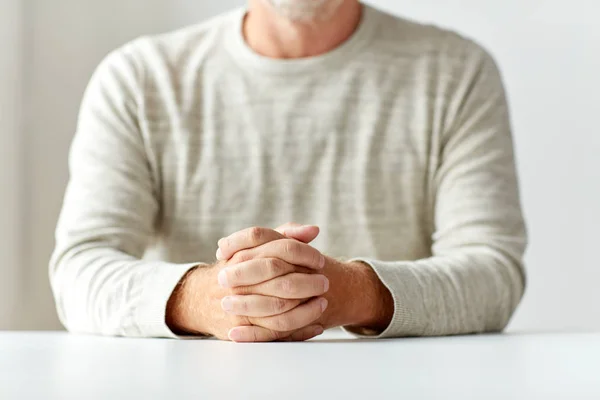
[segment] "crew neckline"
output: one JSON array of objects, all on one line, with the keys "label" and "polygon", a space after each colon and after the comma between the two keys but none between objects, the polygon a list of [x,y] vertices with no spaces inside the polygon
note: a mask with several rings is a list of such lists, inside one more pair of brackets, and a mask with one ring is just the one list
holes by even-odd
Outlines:
[{"label": "crew neckline", "polygon": [[304,73],[314,70],[319,70],[336,65],[340,62],[350,59],[357,55],[361,49],[367,45],[371,40],[377,24],[376,19],[376,10],[363,3],[363,11],[359,25],[353,34],[345,41],[335,48],[328,52],[317,56],[291,59],[280,59],[268,57],[255,52],[247,43],[243,33],[243,25],[248,9],[242,8],[236,11],[233,16],[232,31],[228,33],[226,46],[230,55],[241,67],[253,69],[280,75]]}]

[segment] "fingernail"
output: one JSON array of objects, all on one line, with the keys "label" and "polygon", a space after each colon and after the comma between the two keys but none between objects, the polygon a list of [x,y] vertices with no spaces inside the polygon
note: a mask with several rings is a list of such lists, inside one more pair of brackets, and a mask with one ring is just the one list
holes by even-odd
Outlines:
[{"label": "fingernail", "polygon": [[226,238],[222,238],[217,242],[219,243],[217,243],[219,247],[221,247],[226,243],[224,243]]},{"label": "fingernail", "polygon": [[319,268],[322,269],[325,267],[325,263],[326,261],[324,256],[322,254],[320,260]]},{"label": "fingernail", "polygon": [[230,340],[235,342],[240,341],[242,340],[242,336],[240,330],[236,328],[234,328],[229,331],[228,336]]},{"label": "fingernail", "polygon": [[222,299],[221,304],[223,310],[227,312],[232,311],[233,309],[234,302],[232,298],[230,297],[226,297]]},{"label": "fingernail", "polygon": [[220,261],[224,260],[224,257],[223,257],[221,249],[219,248],[216,252],[216,256],[217,260],[221,260]]},{"label": "fingernail", "polygon": [[324,333],[324,328],[319,326],[315,328],[313,334],[314,336],[318,336]]},{"label": "fingernail", "polygon": [[328,301],[326,299],[322,298],[320,301],[320,304],[322,312],[323,312],[327,309],[328,305]]},{"label": "fingernail", "polygon": [[218,277],[218,281],[221,287],[228,287],[228,281],[227,274],[226,270],[223,270],[219,272]]},{"label": "fingernail", "polygon": [[323,277],[324,283],[323,281],[324,287],[324,291],[325,293],[329,291],[330,283],[329,279],[327,277]]}]

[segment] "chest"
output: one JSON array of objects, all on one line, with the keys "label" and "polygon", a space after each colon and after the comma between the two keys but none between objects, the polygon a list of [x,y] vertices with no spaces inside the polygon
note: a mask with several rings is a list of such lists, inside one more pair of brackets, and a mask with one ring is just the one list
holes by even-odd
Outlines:
[{"label": "chest", "polygon": [[218,165],[222,174],[242,176],[245,171],[270,168],[281,177],[297,178],[315,169],[315,165],[338,167],[337,178],[366,168],[374,180],[378,173],[424,172],[431,153],[432,113],[426,94],[419,89],[390,78],[385,73],[373,74],[350,72],[338,75],[324,74],[307,77],[289,77],[273,80],[254,79],[246,75],[225,75],[220,79],[203,81],[187,105],[181,108],[182,119],[170,139],[172,148],[188,162],[186,170],[201,172],[198,168]]},{"label": "chest", "polygon": [[399,225],[418,227],[427,211],[433,149],[430,102],[415,88],[387,78],[385,74],[367,74],[355,72],[336,75],[319,75],[300,78],[262,81],[243,75],[223,75],[221,79],[200,80],[195,89],[182,97],[187,100],[172,104],[178,117],[153,135],[163,212],[163,228],[184,238],[203,237],[215,238],[249,226],[275,226],[288,221],[310,222],[328,227],[328,233],[322,235],[325,247],[336,248],[335,238],[348,242],[343,233],[347,226],[364,233],[376,232],[375,236],[393,234]]}]

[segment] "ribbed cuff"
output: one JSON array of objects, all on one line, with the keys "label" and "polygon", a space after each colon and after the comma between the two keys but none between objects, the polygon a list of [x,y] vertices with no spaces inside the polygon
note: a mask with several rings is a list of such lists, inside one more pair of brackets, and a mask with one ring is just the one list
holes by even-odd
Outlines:
[{"label": "ribbed cuff", "polygon": [[420,284],[412,271],[412,266],[410,262],[386,262],[361,258],[357,258],[349,261],[354,262],[361,262],[371,266],[381,281],[391,293],[394,304],[394,314],[390,324],[381,334],[371,334],[367,330],[343,328],[346,332],[360,338],[383,338],[402,337],[421,336],[425,330],[426,324],[425,312],[422,294],[420,290]]},{"label": "ribbed cuff", "polygon": [[144,286],[141,298],[140,305],[136,311],[136,321],[141,337],[181,338],[171,331],[166,322],[166,310],[167,304],[174,290],[183,277],[193,268],[203,265],[202,263],[178,264],[174,264],[162,262],[158,262],[153,266],[144,282]]}]

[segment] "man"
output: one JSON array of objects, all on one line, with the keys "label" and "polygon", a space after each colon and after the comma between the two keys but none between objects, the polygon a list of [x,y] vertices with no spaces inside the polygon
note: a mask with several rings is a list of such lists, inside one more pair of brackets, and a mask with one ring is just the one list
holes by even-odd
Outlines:
[{"label": "man", "polygon": [[[499,72],[490,56],[475,43],[450,32],[398,18],[352,0],[250,0],[247,8],[174,33],[136,40],[111,54],[96,71],[84,98],[70,160],[71,179],[57,230],[57,246],[51,262],[51,280],[61,321],[73,332],[152,337],[207,335],[239,342],[309,339],[339,325],[360,336],[385,337],[462,334],[503,330],[523,295],[525,278],[522,263],[526,237],[519,199],[508,111]],[[287,224],[271,230],[285,220],[316,225]]]}]

